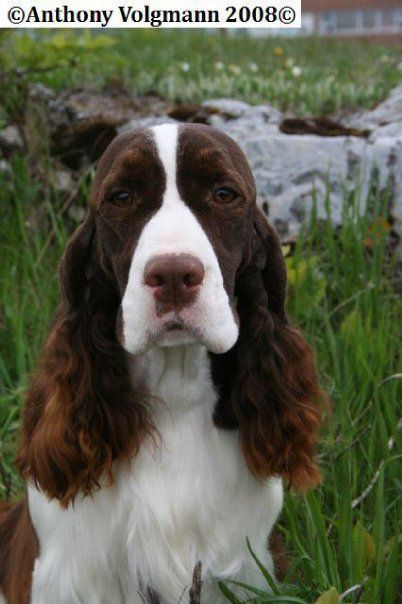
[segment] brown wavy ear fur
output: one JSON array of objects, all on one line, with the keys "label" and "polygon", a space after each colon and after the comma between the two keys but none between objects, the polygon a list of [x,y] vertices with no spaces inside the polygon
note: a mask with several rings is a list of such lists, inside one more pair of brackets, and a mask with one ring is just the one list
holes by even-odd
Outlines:
[{"label": "brown wavy ear fur", "polygon": [[114,460],[134,454],[150,428],[146,410],[144,393],[133,390],[126,365],[126,358],[116,336],[116,321],[120,300],[112,280],[106,276],[97,259],[95,217],[90,213],[84,223],[71,238],[60,265],[60,276],[62,299],[55,323],[45,346],[38,372],[28,393],[23,418],[22,440],[16,463],[24,478],[33,480],[50,498],[56,498],[66,507],[80,491],[86,496],[97,488],[102,474],[112,478],[112,464]]},{"label": "brown wavy ear fur", "polygon": [[317,382],[312,351],[300,333],[289,324],[285,311],[286,271],[279,240],[274,230],[270,227],[261,213],[257,209],[249,255],[237,279],[235,292],[240,323],[240,332],[238,341],[234,348],[225,355],[214,355],[213,375],[221,396],[215,412],[215,423],[222,428],[238,427],[240,434],[241,444],[248,466],[256,476],[263,478],[273,475],[283,476],[294,488],[303,490],[318,483],[320,475],[314,459],[314,452],[321,420],[321,402],[324,398]]}]

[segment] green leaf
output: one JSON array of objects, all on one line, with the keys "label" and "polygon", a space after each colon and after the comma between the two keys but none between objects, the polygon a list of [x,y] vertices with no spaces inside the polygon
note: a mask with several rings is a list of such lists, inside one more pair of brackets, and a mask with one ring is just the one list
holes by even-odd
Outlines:
[{"label": "green leaf", "polygon": [[51,44],[52,44],[54,48],[60,49],[64,49],[65,47],[70,45],[70,43],[65,34],[61,33],[56,33],[58,34],[53,35],[51,39]]},{"label": "green leaf", "polygon": [[274,594],[279,594],[278,588],[274,579],[266,568],[259,559],[252,549],[248,537],[246,540],[248,549],[262,574],[267,582],[269,586]]},{"label": "green leaf", "polygon": [[227,582],[242,588],[258,596],[256,600],[259,604],[265,603],[290,604],[307,604],[306,601],[299,598],[295,596],[283,594],[271,594],[238,581],[231,580]]},{"label": "green leaf", "polygon": [[352,532],[353,550],[353,554],[356,562],[362,564],[362,570],[364,575],[371,574],[375,563],[376,555],[376,549],[373,538],[364,527],[359,520],[354,527]]},{"label": "green leaf", "polygon": [[218,586],[221,591],[229,601],[233,604],[242,604],[241,602],[235,595],[227,586],[226,584],[220,581],[219,583],[218,581]]},{"label": "green leaf", "polygon": [[321,594],[318,598],[314,603],[315,604],[338,604],[339,600],[339,596],[337,591],[335,587],[331,587],[329,590]]},{"label": "green leaf", "polygon": [[354,308],[345,318],[340,325],[339,331],[343,338],[345,342],[351,345],[355,343],[356,339],[361,332],[361,319],[358,311]]},{"label": "green leaf", "polygon": [[229,580],[226,582],[239,587],[240,587],[260,597],[262,597],[271,596],[267,592],[247,584],[240,581],[233,580]]}]

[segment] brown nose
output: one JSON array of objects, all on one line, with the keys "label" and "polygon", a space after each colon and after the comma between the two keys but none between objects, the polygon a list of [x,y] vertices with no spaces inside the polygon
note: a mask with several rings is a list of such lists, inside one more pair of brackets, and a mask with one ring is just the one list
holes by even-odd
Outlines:
[{"label": "brown nose", "polygon": [[144,283],[153,290],[154,297],[159,304],[159,308],[162,313],[166,313],[191,304],[194,302],[204,277],[204,268],[201,262],[194,256],[187,254],[182,254],[176,255],[171,254],[165,255],[157,256],[148,261],[145,267],[144,274]]}]

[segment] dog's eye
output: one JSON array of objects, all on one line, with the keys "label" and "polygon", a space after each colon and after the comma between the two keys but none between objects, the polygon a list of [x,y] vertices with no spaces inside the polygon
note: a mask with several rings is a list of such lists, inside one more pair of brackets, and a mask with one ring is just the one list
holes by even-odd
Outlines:
[{"label": "dog's eye", "polygon": [[236,192],[232,189],[228,187],[219,187],[214,193],[213,198],[217,203],[224,204],[228,204],[234,201],[237,197],[238,196]]},{"label": "dog's eye", "polygon": [[117,191],[110,196],[109,201],[115,205],[122,207],[128,206],[132,204],[133,200],[133,196],[128,192],[124,191]]}]

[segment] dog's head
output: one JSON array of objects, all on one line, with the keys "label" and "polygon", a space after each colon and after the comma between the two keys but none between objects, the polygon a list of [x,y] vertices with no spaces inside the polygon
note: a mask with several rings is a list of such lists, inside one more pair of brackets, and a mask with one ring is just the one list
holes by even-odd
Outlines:
[{"label": "dog's head", "polygon": [[105,153],[98,168],[90,213],[78,236],[81,240],[87,232],[94,232],[99,261],[115,284],[121,301],[117,329],[122,346],[130,353],[137,354],[154,345],[174,345],[198,340],[214,352],[226,352],[235,344],[239,329],[235,300],[236,275],[250,252],[253,224],[256,214],[254,181],[246,160],[237,145],[221,132],[205,126],[195,125],[180,128],[175,125],[163,125],[146,130],[132,132],[116,139]]},{"label": "dog's head", "polygon": [[[256,206],[254,181],[246,159],[234,141],[212,127],[197,125],[164,125],[131,132],[116,138],[99,162],[88,215],[68,244],[60,269],[63,300],[56,324],[47,345],[41,370],[29,394],[25,414],[25,438],[18,461],[22,470],[37,481],[50,495],[68,503],[79,490],[90,492],[103,472],[110,471],[113,460],[133,454],[153,425],[146,392],[129,383],[126,354],[137,355],[154,346],[175,346],[196,342],[204,344],[211,354],[212,372],[220,397],[214,420],[220,428],[239,428],[244,454],[251,470],[262,479],[271,474],[280,474],[301,488],[318,481],[313,453],[319,421],[318,390],[311,353],[302,336],[288,324],[285,309],[286,272],[278,238]],[[53,448],[49,460],[45,463],[44,446]]]}]

